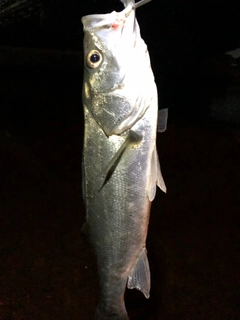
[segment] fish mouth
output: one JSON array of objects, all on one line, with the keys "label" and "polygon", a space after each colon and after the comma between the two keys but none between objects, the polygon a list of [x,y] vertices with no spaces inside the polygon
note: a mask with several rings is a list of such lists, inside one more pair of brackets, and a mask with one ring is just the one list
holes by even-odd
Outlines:
[{"label": "fish mouth", "polygon": [[92,14],[84,16],[81,20],[83,24],[84,28],[84,31],[88,31],[94,28],[101,29],[107,28],[108,29],[112,27],[115,29],[121,25],[124,25],[125,21],[129,16],[133,10],[138,7],[141,2],[149,1],[151,0],[142,0],[135,4],[135,1],[123,0],[122,2],[124,3],[125,9],[119,12],[114,11],[110,13],[104,14]]},{"label": "fish mouth", "polygon": [[119,0],[124,4],[125,8],[125,9],[119,12],[113,11],[112,13],[104,14],[92,14],[84,16],[83,16],[81,20],[83,24],[84,28],[84,30],[89,30],[93,28],[100,28],[98,29],[106,28],[110,28],[118,25],[119,24],[115,22],[117,21],[119,22],[122,21],[124,25],[124,23],[131,13],[133,11],[143,5],[151,1],[152,0],[141,0],[135,3],[135,0]]}]

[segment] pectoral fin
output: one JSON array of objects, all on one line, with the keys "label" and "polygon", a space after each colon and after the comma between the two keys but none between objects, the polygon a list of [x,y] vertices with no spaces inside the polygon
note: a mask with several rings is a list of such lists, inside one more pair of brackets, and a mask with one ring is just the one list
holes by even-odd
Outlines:
[{"label": "pectoral fin", "polygon": [[109,180],[114,172],[119,163],[127,148],[131,145],[136,144],[136,145],[140,143],[142,139],[142,137],[135,132],[130,130],[128,135],[124,142],[121,146],[117,152],[111,160],[108,165],[104,171],[105,179],[102,186],[99,191],[101,191],[104,186]]},{"label": "pectoral fin", "polygon": [[148,197],[151,202],[155,198],[156,190],[156,186],[157,186],[164,192],[166,192],[166,186],[163,179],[161,172],[160,165],[157,152],[156,147],[155,147],[152,154],[151,167],[150,177],[149,177],[148,196]]},{"label": "pectoral fin", "polygon": [[130,289],[134,289],[135,288],[139,290],[144,294],[146,298],[149,298],[150,294],[150,270],[147,256],[146,251],[146,249],[144,249],[135,266],[128,277],[127,287]]}]

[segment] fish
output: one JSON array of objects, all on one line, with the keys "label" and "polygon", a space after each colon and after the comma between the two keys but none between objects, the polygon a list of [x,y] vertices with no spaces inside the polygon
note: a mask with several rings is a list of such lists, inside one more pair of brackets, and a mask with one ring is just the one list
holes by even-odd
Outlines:
[{"label": "fish", "polygon": [[[84,69],[82,95],[84,114],[84,133],[82,170],[83,180],[83,194],[86,210],[86,221],[84,227],[89,235],[96,257],[99,282],[99,297],[95,315],[95,320],[124,320],[129,319],[125,305],[124,296],[126,288],[140,290],[147,299],[150,294],[150,271],[146,247],[146,242],[151,204],[155,196],[157,186],[166,193],[166,187],[161,172],[156,146],[156,142],[158,110],[158,95],[147,46],[141,36],[135,13],[136,9],[150,0],[142,0],[136,3],[132,0],[121,0],[125,8],[119,12],[114,11],[106,14],[93,14],[82,17],[84,36],[83,44],[84,52]],[[159,131],[166,131],[167,112],[164,108],[160,113],[161,118]]]}]

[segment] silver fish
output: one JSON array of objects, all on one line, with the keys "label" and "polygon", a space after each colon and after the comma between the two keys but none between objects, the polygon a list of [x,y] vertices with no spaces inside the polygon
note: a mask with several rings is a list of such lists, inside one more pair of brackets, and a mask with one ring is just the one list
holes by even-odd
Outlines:
[{"label": "silver fish", "polygon": [[[82,18],[84,29],[84,66],[83,101],[85,122],[83,160],[83,185],[86,210],[86,224],[97,259],[100,287],[100,297],[96,312],[95,319],[100,320],[124,320],[128,319],[124,301],[124,294],[126,286],[131,289],[135,288],[142,291],[145,297],[149,298],[150,284],[150,272],[145,248],[151,203],[155,196],[157,184],[164,192],[166,188],[161,174],[156,147],[156,138],[158,105],[157,91],[150,63],[147,47],[141,37],[139,27],[135,15],[135,9],[150,0],[142,0],[137,3],[133,0],[121,0],[126,8],[122,11],[105,14],[88,15]],[[165,131],[165,119],[162,127],[161,131]],[[167,118],[164,112],[163,119]]]}]

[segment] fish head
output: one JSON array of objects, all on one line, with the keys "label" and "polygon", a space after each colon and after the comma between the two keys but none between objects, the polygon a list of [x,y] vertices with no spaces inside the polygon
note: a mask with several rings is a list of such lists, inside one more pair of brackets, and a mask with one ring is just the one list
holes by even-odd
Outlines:
[{"label": "fish head", "polygon": [[128,6],[121,12],[113,12],[109,14],[101,14],[89,15],[82,18],[82,22],[84,27],[84,61],[85,71],[84,78],[88,81],[91,88],[94,93],[101,92],[108,92],[121,85],[125,74],[129,58],[129,49],[133,42],[133,38],[136,37],[136,33],[134,29],[135,19],[135,13],[133,8]]},{"label": "fish head", "polygon": [[[144,103],[142,105],[143,99],[139,95],[142,90],[140,80],[146,82],[146,78],[142,72],[141,67],[146,64],[148,74],[150,63],[147,48],[144,42],[141,38],[139,27],[135,15],[135,1],[122,1],[126,8],[120,12],[114,11],[108,14],[99,14],[89,15],[82,18],[84,29],[84,69],[83,102],[107,136],[114,134],[121,134],[132,126],[143,113]],[[141,102],[140,106],[135,101]]]}]

